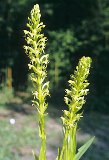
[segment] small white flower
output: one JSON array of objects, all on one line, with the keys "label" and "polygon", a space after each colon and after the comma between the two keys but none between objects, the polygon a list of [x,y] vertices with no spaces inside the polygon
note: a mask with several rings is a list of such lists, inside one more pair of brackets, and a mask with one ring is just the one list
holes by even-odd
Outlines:
[{"label": "small white flower", "polygon": [[14,125],[16,121],[15,122],[15,118],[14,120],[13,118],[9,120],[10,124],[13,125]]}]

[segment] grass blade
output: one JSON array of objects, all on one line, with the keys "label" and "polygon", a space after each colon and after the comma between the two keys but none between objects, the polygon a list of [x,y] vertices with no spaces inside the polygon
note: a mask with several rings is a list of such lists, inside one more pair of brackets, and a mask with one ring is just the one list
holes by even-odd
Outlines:
[{"label": "grass blade", "polygon": [[78,152],[75,157],[75,160],[79,160],[82,156],[87,150],[90,146],[94,140],[95,137],[92,137],[91,139],[86,142],[83,146],[78,149]]}]

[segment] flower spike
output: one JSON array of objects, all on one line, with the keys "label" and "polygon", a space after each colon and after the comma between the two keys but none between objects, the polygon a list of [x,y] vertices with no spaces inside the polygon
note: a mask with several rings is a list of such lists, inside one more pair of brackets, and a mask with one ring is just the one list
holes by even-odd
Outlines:
[{"label": "flower spike", "polygon": [[30,62],[28,66],[32,73],[31,74],[31,81],[33,82],[35,90],[33,91],[34,101],[33,99],[33,104],[37,109],[39,116],[39,135],[42,141],[41,149],[40,151],[39,160],[46,160],[46,143],[45,124],[44,120],[45,114],[45,112],[47,108],[46,98],[49,94],[49,83],[50,82],[46,81],[47,72],[46,70],[48,62],[48,54],[45,54],[44,50],[45,48],[47,39],[42,32],[42,30],[45,26],[40,20],[41,16],[39,6],[40,5],[36,4],[31,11],[30,16],[28,19],[28,23],[27,24],[28,30],[24,30],[25,38],[27,44],[28,45],[24,46],[25,51],[27,54],[30,60]]}]

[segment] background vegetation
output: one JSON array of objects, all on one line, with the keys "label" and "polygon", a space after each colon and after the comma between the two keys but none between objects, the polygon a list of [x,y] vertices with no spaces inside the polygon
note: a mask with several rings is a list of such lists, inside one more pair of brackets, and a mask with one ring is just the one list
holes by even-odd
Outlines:
[{"label": "background vegetation", "polygon": [[[40,5],[42,17],[42,21],[46,24],[45,34],[48,39],[46,50],[46,53],[50,53],[50,61],[48,69],[48,77],[51,82],[51,94],[49,112],[51,116],[48,116],[46,130],[49,137],[48,148],[49,149],[47,154],[48,160],[55,157],[57,147],[59,146],[62,140],[61,135],[61,130],[59,118],[60,114],[60,110],[62,110],[64,93],[63,91],[66,87],[66,83],[70,75],[77,64],[78,60],[83,56],[90,56],[93,61],[90,77],[90,93],[88,96],[86,106],[84,108],[87,113],[80,125],[83,130],[80,129],[78,135],[78,140],[81,144],[88,138],[93,135],[95,135],[96,139],[91,150],[84,156],[85,160],[90,159],[96,160],[97,159],[109,159],[108,149],[109,147],[108,133],[109,133],[108,125],[109,117],[105,114],[109,114],[109,61],[108,63],[109,55],[109,0],[83,0],[85,1],[77,0],[0,0],[0,129],[0,160],[9,160],[16,159],[30,160],[32,156],[31,154],[31,150],[36,148],[40,143],[36,135],[38,128],[34,129],[37,125],[35,124],[36,119],[34,115],[34,110],[30,107],[31,99],[30,94],[32,87],[29,77],[28,66],[28,59],[24,52],[23,46],[25,43],[23,30],[26,29],[27,17],[34,4],[38,3]],[[11,118],[15,118],[16,122],[12,127],[9,121]],[[95,113],[88,112],[93,110]]]},{"label": "background vegetation", "polygon": [[49,77],[52,83],[51,88],[53,90],[60,86],[65,88],[66,77],[69,77],[71,71],[73,66],[74,67],[79,58],[83,55],[91,56],[93,59],[93,63],[91,77],[91,92],[89,100],[90,108],[96,110],[100,111],[105,112],[109,111],[108,107],[109,101],[108,97],[109,95],[109,84],[108,86],[109,76],[108,72],[109,70],[109,65],[108,61],[109,55],[109,4],[108,0],[85,0],[81,4],[81,0],[75,0],[71,1],[65,0],[52,1],[46,0],[18,0],[20,1],[4,0],[6,1],[1,0],[0,3],[0,75],[1,73],[0,79],[1,83],[4,83],[4,80],[7,81],[6,75],[6,68],[11,67],[12,69],[12,85],[15,89],[19,90],[24,90],[28,85],[28,73],[27,64],[28,60],[24,53],[23,47],[24,41],[23,36],[23,30],[25,29],[25,25],[27,21],[28,14],[34,4],[39,3],[42,13],[42,18],[47,27],[45,33],[49,39],[47,49],[46,47],[46,52],[50,54],[50,64],[48,69],[49,71]]},{"label": "background vegetation", "polygon": [[[27,21],[28,14],[34,4],[39,3],[42,13],[42,19],[46,25],[45,33],[49,40],[46,52],[50,54],[50,62],[48,70],[49,70],[49,79],[52,81],[51,90],[56,90],[61,84],[61,88],[65,88],[66,77],[68,78],[72,69],[77,63],[78,59],[84,55],[91,56],[93,60],[92,72],[90,77],[91,81],[89,101],[89,108],[92,109],[104,112],[109,112],[108,106],[109,102],[109,83],[108,85],[109,77],[109,65],[108,61],[109,55],[109,0],[85,0],[81,4],[81,0],[57,0],[59,1],[51,0],[45,0],[18,0],[20,1],[4,0],[6,1],[1,0],[0,3],[0,84],[4,85],[4,82],[10,86],[9,81],[12,81],[12,85],[15,90],[23,90],[27,88],[28,84],[28,73],[27,64],[28,60],[25,54],[22,46],[24,45],[23,30],[25,29],[25,25]],[[7,68],[12,68],[12,79],[9,73],[7,78]]]}]

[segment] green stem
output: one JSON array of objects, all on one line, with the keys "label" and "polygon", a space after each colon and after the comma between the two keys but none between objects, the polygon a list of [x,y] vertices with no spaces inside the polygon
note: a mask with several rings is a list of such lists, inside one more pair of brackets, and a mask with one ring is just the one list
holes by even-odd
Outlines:
[{"label": "green stem", "polygon": [[39,121],[39,127],[40,131],[41,143],[41,147],[40,151],[39,160],[46,160],[46,141],[45,128],[44,115],[41,116],[40,114]]},{"label": "green stem", "polygon": [[73,127],[75,128],[69,128],[69,129],[65,127],[65,132],[62,148],[60,154],[57,159],[58,160],[67,160],[65,159],[70,160],[74,160],[74,159],[76,152],[76,132],[77,126]]},{"label": "green stem", "polygon": [[42,93],[43,93],[41,86],[43,85],[40,83],[41,81],[41,76],[39,76],[39,84],[38,90],[39,96],[39,102],[40,106],[39,109],[40,107],[39,120],[39,134],[41,138],[41,147],[39,156],[39,160],[46,160],[46,141],[45,126],[45,121],[44,114],[43,110],[44,104],[42,97]]},{"label": "green stem", "polygon": [[63,143],[62,147],[61,152],[57,160],[63,160],[63,155],[65,150],[66,150],[67,145],[68,133],[68,129],[67,131],[65,127],[65,133],[63,141]]},{"label": "green stem", "polygon": [[74,160],[76,152],[76,144],[77,146],[76,142],[76,138],[77,126],[75,126],[75,127],[70,129],[69,134],[70,141],[69,139],[68,144],[68,155],[70,155],[69,158],[69,160]]}]

